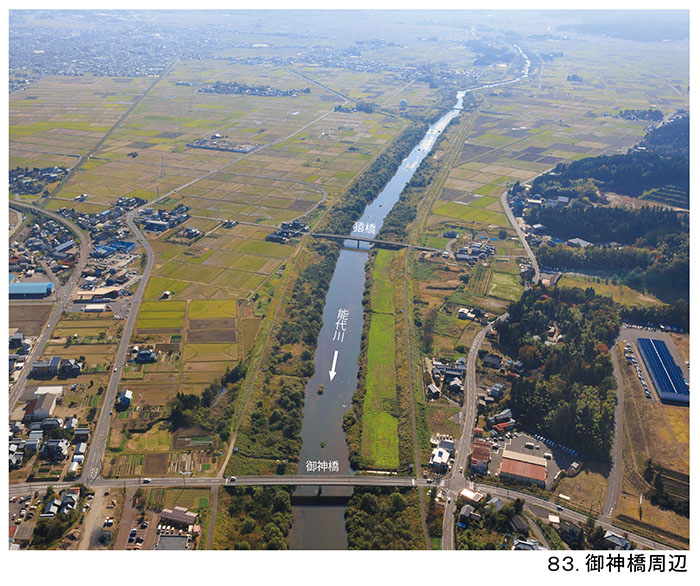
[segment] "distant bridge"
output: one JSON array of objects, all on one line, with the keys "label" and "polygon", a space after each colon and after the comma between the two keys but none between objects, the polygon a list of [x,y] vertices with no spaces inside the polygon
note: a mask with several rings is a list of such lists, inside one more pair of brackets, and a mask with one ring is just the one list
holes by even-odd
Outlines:
[{"label": "distant bridge", "polygon": [[319,238],[324,238],[340,240],[352,240],[356,241],[359,249],[359,242],[365,242],[382,246],[402,248],[411,248],[424,251],[441,253],[444,250],[432,247],[422,246],[398,242],[382,240],[374,238],[351,235],[343,235],[315,232],[311,232],[310,235]]}]

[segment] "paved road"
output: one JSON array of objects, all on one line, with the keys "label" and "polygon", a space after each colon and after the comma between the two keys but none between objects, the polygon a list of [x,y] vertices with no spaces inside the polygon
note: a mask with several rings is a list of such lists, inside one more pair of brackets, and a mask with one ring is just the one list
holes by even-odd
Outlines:
[{"label": "paved road", "polygon": [[475,416],[476,394],[477,385],[476,378],[476,361],[479,350],[486,334],[491,329],[490,325],[481,330],[474,339],[467,360],[467,374],[465,381],[464,401],[461,414],[462,422],[462,432],[455,448],[455,455],[454,462],[451,472],[447,474],[443,482],[447,489],[449,501],[445,506],[443,521],[442,550],[455,550],[454,537],[454,515],[456,506],[457,496],[462,489],[466,488],[467,482],[463,471],[467,464],[467,459],[470,453]]},{"label": "paved road", "polygon": [[525,235],[517,222],[507,201],[507,191],[501,195],[501,203],[504,210],[509,221],[515,230],[520,240],[524,247],[534,269],[533,283],[538,283],[540,279],[540,269],[536,258],[530,246],[525,237]]},{"label": "paved road", "polygon": [[[328,475],[238,476],[235,482],[229,482],[228,477],[188,477],[185,482],[182,477],[169,477],[153,478],[147,483],[138,478],[110,478],[98,477],[90,487],[98,489],[137,487],[141,485],[149,488],[186,487],[216,487],[224,485],[237,486],[367,486],[394,487],[429,487],[434,485],[427,479],[394,475],[349,475],[327,474]],[[45,491],[50,484],[56,491],[75,485],[77,481],[51,483],[41,482],[14,484],[9,485],[9,496],[28,494],[33,491]]]},{"label": "paved road", "polygon": [[[434,486],[426,480],[393,475],[328,475],[322,476],[300,475],[288,476],[239,476],[234,483],[228,483],[224,478],[198,477],[191,478],[186,481],[187,486],[196,487],[217,487],[222,485],[257,486],[383,486],[426,487]],[[555,504],[531,495],[510,489],[486,484],[476,483],[473,488],[485,493],[508,499],[521,498],[530,506],[534,505],[552,512],[557,512],[561,517],[579,523],[585,523],[588,516],[572,510],[557,511]],[[98,478],[92,486],[96,489],[121,488],[134,489],[139,486],[139,479],[134,478],[124,479],[110,479]],[[10,484],[8,492],[9,496],[20,496],[37,491],[42,494],[50,483],[25,483],[23,484]],[[183,487],[183,481],[180,477],[153,478],[150,483],[140,485],[150,488]],[[624,530],[630,539],[640,546],[658,550],[669,549],[669,547],[657,542]],[[73,482],[51,483],[56,492],[75,484]],[[599,521],[598,524],[606,530],[621,531],[609,523]]]},{"label": "paved road", "polygon": [[[476,483],[474,487],[484,494],[489,493],[493,496],[509,499],[518,498],[522,499],[529,505],[534,505],[559,515],[561,519],[566,519],[583,525],[588,519],[587,515],[566,508],[562,511],[558,511],[555,504],[531,495],[503,487],[499,487],[487,484]],[[672,549],[665,545],[630,532],[626,530],[622,530],[629,535],[629,538],[639,546],[660,550],[665,550]],[[614,531],[620,533],[621,529],[614,526],[608,522],[599,520],[596,524],[601,526],[603,529]]]},{"label": "paved road", "polygon": [[46,344],[51,337],[53,329],[58,322],[61,314],[72,295],[73,290],[79,279],[89,255],[90,246],[88,237],[76,224],[54,212],[50,212],[22,202],[11,201],[9,206],[28,209],[52,218],[73,230],[79,240],[79,248],[78,259],[71,275],[66,283],[62,288],[59,299],[49,317],[46,325],[26,362],[9,395],[9,411],[11,412],[25,388],[27,376],[31,372],[32,364],[41,354]]},{"label": "paved road", "polygon": [[154,254],[147,239],[135,224],[133,218],[135,209],[125,215],[125,222],[138,241],[142,245],[147,256],[147,261],[136,291],[131,298],[131,304],[121,337],[109,382],[98,422],[93,432],[89,451],[84,465],[80,481],[87,485],[93,484],[98,477],[100,473],[110,425],[112,407],[115,401],[123,368],[125,364],[131,338],[138,313],[138,309],[154,264]]},{"label": "paved road", "polygon": [[612,515],[620,493],[623,468],[623,446],[624,442],[623,433],[623,422],[624,380],[621,374],[619,360],[618,362],[616,343],[611,346],[611,355],[616,383],[617,383],[616,394],[617,403],[615,408],[614,419],[614,431],[613,442],[611,451],[612,465],[608,478],[608,483],[606,495],[600,518],[601,521],[610,522],[612,518]]}]

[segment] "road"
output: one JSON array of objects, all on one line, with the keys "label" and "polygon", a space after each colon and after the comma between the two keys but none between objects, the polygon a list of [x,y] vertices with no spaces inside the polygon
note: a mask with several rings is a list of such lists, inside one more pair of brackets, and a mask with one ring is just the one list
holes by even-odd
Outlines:
[{"label": "road", "polygon": [[[239,476],[234,483],[228,483],[224,478],[196,477],[187,480],[187,487],[216,487],[224,485],[255,486],[374,486],[429,487],[434,485],[427,480],[393,475],[327,475],[323,476],[301,475],[287,476]],[[588,516],[572,510],[557,511],[555,504],[531,495],[510,489],[486,484],[477,483],[473,486],[476,490],[506,499],[520,498],[531,507],[536,506],[558,514],[563,518],[579,523],[586,523]],[[94,489],[124,488],[133,490],[138,487],[140,482],[138,478],[120,479],[110,479],[98,478],[93,485]],[[22,484],[10,484],[7,496],[20,496],[37,491],[42,494],[48,487],[49,483],[26,483]],[[153,478],[150,483],[140,483],[149,488],[183,487],[183,479],[176,477],[168,478]],[[649,549],[664,550],[670,547],[624,530],[628,537],[638,545]],[[67,482],[51,483],[57,492],[75,484]],[[599,521],[598,524],[605,530],[621,531],[609,523]],[[444,482],[436,485],[443,487]]]},{"label": "road", "polygon": [[607,522],[612,521],[612,515],[620,493],[623,468],[623,447],[624,441],[622,427],[623,429],[623,407],[624,395],[623,388],[624,380],[621,374],[619,362],[617,356],[616,344],[611,345],[611,357],[613,365],[615,379],[617,384],[616,393],[617,402],[614,415],[614,431],[613,442],[611,452],[612,466],[609,473],[607,490],[600,520]]},{"label": "road", "polygon": [[80,479],[83,484],[92,485],[98,477],[100,473],[110,427],[112,407],[115,401],[122,372],[125,365],[130,342],[138,313],[138,309],[146,287],[155,259],[153,251],[147,239],[135,224],[133,218],[135,209],[124,216],[127,225],[138,241],[142,245],[147,256],[146,265],[142,274],[136,291],[131,298],[131,307],[125,322],[109,382],[105,392],[104,401],[97,424],[93,432],[90,446]]},{"label": "road", "polygon": [[10,224],[8,239],[12,239],[12,238],[15,233],[20,227],[22,223],[24,217],[23,217],[22,213],[16,210],[9,210],[14,213],[16,217],[14,224]]},{"label": "road", "polygon": [[[530,506],[537,506],[547,510],[560,516],[560,518],[565,519],[581,524],[585,524],[588,519],[587,515],[566,508],[562,511],[558,511],[555,504],[531,495],[503,487],[493,486],[495,485],[475,483],[475,488],[483,493],[489,493],[493,496],[507,499],[520,498]],[[624,533],[628,534],[629,538],[639,546],[651,549],[662,550],[669,550],[669,547],[660,543],[632,533],[624,529]],[[604,529],[614,531],[620,533],[621,529],[617,528],[608,522],[599,520],[595,523]]]},{"label": "road", "polygon": [[467,375],[465,379],[464,401],[461,414],[462,426],[462,432],[455,448],[454,462],[451,472],[444,477],[443,484],[447,489],[449,500],[446,504],[443,519],[442,550],[454,550],[454,515],[457,502],[457,496],[461,490],[467,487],[467,482],[463,470],[466,467],[471,445],[475,416],[476,394],[477,385],[476,378],[476,361],[479,350],[486,334],[490,330],[491,324],[481,330],[473,340],[467,360]]},{"label": "road", "polygon": [[[434,483],[429,479],[425,479],[387,474],[359,475],[346,475],[329,474],[325,475],[281,475],[237,476],[235,482],[229,482],[227,477],[188,477],[185,484],[182,477],[170,477],[152,478],[149,483],[140,478],[110,478],[98,477],[90,487],[96,489],[106,489],[138,487],[142,485],[151,488],[185,487],[187,488],[216,487],[224,485],[237,486],[366,486],[393,487],[430,487]],[[28,494],[33,491],[44,491],[51,484],[56,491],[67,487],[74,486],[77,482],[59,482],[53,483],[36,482],[32,483],[11,484],[9,488],[9,496]]]},{"label": "road", "polygon": [[507,191],[501,195],[501,203],[504,210],[509,221],[515,230],[520,240],[526,251],[528,258],[529,258],[534,270],[533,283],[538,283],[540,279],[540,269],[536,258],[530,246],[525,237],[525,235],[517,222],[507,201]]},{"label": "road", "polygon": [[46,344],[51,337],[53,329],[58,322],[61,314],[72,295],[73,290],[81,276],[82,271],[89,256],[90,246],[88,237],[76,224],[58,214],[41,209],[29,204],[15,201],[11,201],[9,206],[27,209],[52,218],[70,228],[76,235],[79,240],[79,248],[78,259],[71,275],[62,289],[57,301],[39,338],[27,359],[24,366],[9,395],[9,411],[11,412],[24,390],[27,378],[34,362],[41,354]]}]

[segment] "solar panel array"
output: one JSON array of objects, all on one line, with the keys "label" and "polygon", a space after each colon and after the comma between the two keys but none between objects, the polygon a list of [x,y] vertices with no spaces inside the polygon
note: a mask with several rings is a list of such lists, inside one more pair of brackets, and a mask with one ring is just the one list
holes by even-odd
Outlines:
[{"label": "solar panel array", "polygon": [[689,405],[689,389],[684,380],[683,373],[672,357],[666,345],[662,340],[645,338],[639,338],[637,342],[647,369],[651,375],[657,391],[662,402]]}]

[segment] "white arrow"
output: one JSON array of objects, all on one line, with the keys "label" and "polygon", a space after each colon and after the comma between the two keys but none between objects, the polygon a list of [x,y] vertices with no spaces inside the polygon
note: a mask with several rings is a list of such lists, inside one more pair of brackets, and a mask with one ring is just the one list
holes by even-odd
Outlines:
[{"label": "white arrow", "polygon": [[335,350],[334,355],[332,366],[330,371],[329,372],[330,380],[332,381],[336,374],[336,366],[338,355],[338,350]]}]

